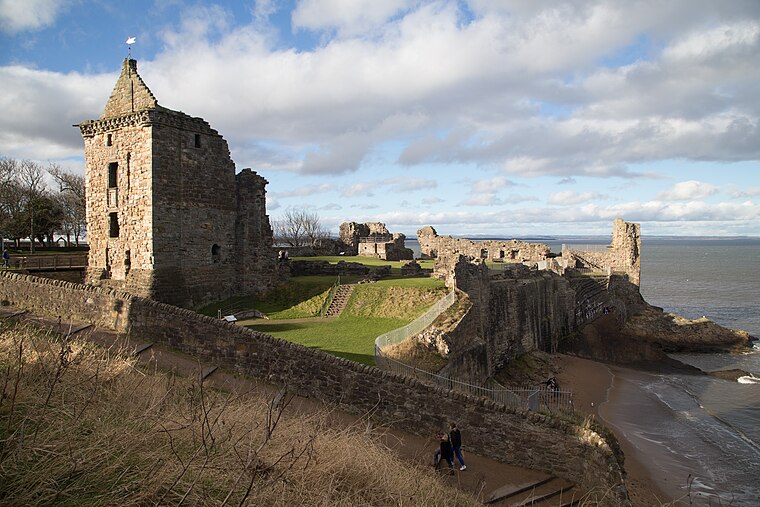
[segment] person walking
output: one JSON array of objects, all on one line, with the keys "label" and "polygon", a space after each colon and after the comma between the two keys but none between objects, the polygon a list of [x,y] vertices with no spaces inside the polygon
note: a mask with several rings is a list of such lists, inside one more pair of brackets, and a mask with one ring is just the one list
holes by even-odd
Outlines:
[{"label": "person walking", "polygon": [[[455,422],[451,422],[450,425],[449,438],[452,448],[453,452],[461,465],[459,470],[462,471],[466,470],[466,466],[463,458],[461,448],[462,444],[461,437],[461,432],[457,427]],[[452,467],[453,465],[453,457],[452,459]]]},{"label": "person walking", "polygon": [[2,256],[3,262],[3,267],[6,268],[10,268],[10,256],[9,251],[5,248],[3,248]]},{"label": "person walking", "polygon": [[453,450],[451,444],[449,440],[449,435],[442,432],[440,440],[440,457],[442,460],[446,460],[449,470],[453,472],[454,464],[454,455]]}]

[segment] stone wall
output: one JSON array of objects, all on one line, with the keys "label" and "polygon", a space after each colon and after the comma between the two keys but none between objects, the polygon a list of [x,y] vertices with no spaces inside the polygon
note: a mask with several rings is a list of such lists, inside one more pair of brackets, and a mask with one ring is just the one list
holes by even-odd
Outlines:
[{"label": "stone wall", "polygon": [[392,235],[390,241],[381,241],[359,242],[357,255],[391,261],[408,260],[412,260],[414,256],[413,251],[405,246],[405,234],[397,233]]},{"label": "stone wall", "polygon": [[229,323],[123,292],[15,274],[0,273],[0,300],[39,314],[84,320],[147,340],[165,344],[202,359],[272,383],[283,384],[300,395],[310,396],[356,414],[367,415],[378,424],[390,424],[405,431],[427,436],[443,428],[451,420],[456,420],[466,436],[468,449],[514,465],[538,469],[571,480],[596,493],[601,505],[629,505],[619,465],[611,449],[599,435],[582,427],[541,414],[514,411],[491,401],[441,389],[401,376],[293,344]]},{"label": "stone wall", "polygon": [[[384,223],[376,222],[362,223],[350,222],[340,224],[340,243],[345,246],[344,251],[349,255],[355,255],[392,261],[403,260],[412,260],[414,256],[413,251],[405,247],[405,235],[400,233],[390,234]],[[373,238],[367,242],[367,238]]]},{"label": "stone wall", "polygon": [[568,280],[551,272],[530,270],[521,265],[494,275],[482,264],[471,264],[468,258],[461,256],[453,275],[454,286],[466,293],[473,305],[464,319],[470,329],[476,329],[477,337],[484,342],[487,353],[487,378],[523,353],[535,350],[555,351],[559,340],[576,328],[576,295]]},{"label": "stone wall", "polygon": [[613,221],[613,239],[609,247],[604,251],[586,251],[573,249],[572,245],[567,250],[563,250],[562,255],[567,265],[603,271],[612,271],[626,274],[631,282],[637,286],[640,284],[640,267],[641,244],[640,224],[626,222],[619,217]]},{"label": "stone wall", "polygon": [[533,264],[546,259],[550,252],[550,248],[546,245],[537,243],[530,243],[517,240],[501,241],[491,240],[477,241],[461,238],[454,238],[450,236],[439,236],[433,227],[427,226],[417,231],[418,240],[420,244],[422,258],[437,258],[447,256],[465,255],[478,259],[485,259],[498,262],[512,262]]}]

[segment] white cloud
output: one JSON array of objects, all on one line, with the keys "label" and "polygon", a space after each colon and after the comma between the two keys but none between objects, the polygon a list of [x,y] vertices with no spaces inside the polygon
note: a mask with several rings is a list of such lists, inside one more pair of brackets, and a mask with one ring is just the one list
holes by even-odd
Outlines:
[{"label": "white cloud", "polygon": [[561,192],[556,192],[549,195],[547,200],[549,204],[560,205],[564,206],[581,204],[587,202],[606,198],[606,196],[596,192],[583,192],[579,193],[574,191],[563,191]]},{"label": "white cloud", "polygon": [[374,195],[373,190],[377,187],[376,183],[368,182],[361,182],[352,184],[344,188],[341,192],[341,196],[346,197],[350,197],[363,196],[370,197]]},{"label": "white cloud", "polygon": [[403,9],[415,3],[407,0],[300,0],[292,14],[292,23],[295,28],[314,30],[336,29],[340,33],[348,35],[365,33],[382,26],[391,17]]},{"label": "white cloud", "polygon": [[756,197],[760,196],[760,186],[756,187],[750,187],[740,188],[735,185],[730,185],[726,187],[726,190],[732,197],[737,198]]},{"label": "white cloud", "polygon": [[673,187],[666,191],[659,194],[658,199],[669,201],[677,201],[701,199],[708,197],[717,193],[718,189],[714,185],[694,180],[678,182]]},{"label": "white cloud", "polygon": [[471,193],[492,192],[503,188],[515,186],[514,182],[502,176],[496,177],[484,180],[478,181],[472,184]]},{"label": "white cloud", "polygon": [[329,192],[333,190],[333,185],[326,183],[318,185],[309,185],[295,188],[291,190],[283,192],[270,192],[270,195],[281,198],[290,197],[302,197]]},{"label": "white cloud", "polygon": [[66,0],[0,0],[0,31],[12,34],[23,31],[37,29],[52,25],[60,12],[69,2]]},{"label": "white cloud", "polygon": [[391,187],[391,192],[396,193],[413,192],[413,191],[434,189],[437,185],[437,181],[430,179],[425,179],[405,177],[399,177],[397,178],[392,178],[384,180],[380,183]]}]

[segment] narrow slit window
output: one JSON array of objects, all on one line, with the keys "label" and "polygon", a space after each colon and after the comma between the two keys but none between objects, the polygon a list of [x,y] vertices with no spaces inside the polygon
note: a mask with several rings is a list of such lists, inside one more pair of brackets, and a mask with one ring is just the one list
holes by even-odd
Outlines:
[{"label": "narrow slit window", "polygon": [[118,164],[117,162],[109,163],[108,170],[108,188],[117,188],[117,182]]},{"label": "narrow slit window", "polygon": [[201,148],[201,135],[199,134],[195,134],[194,137],[194,144],[195,148]]},{"label": "narrow slit window", "polygon": [[108,133],[106,139],[106,145],[108,146],[112,146],[112,134],[110,133]]},{"label": "narrow slit window", "polygon": [[211,249],[212,261],[213,263],[217,263],[220,261],[221,253],[221,248],[218,244],[214,244]]},{"label": "narrow slit window", "polygon": [[119,230],[118,215],[115,211],[109,214],[109,236],[112,238],[119,238]]}]

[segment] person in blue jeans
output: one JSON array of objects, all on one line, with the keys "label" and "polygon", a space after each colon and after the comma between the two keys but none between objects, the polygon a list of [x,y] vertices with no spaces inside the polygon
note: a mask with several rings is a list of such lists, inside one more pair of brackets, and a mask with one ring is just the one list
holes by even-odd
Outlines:
[{"label": "person in blue jeans", "polygon": [[461,450],[462,443],[460,430],[457,427],[455,422],[450,422],[449,440],[453,449],[453,452],[460,463],[460,471],[464,471],[467,468],[464,461]]}]

